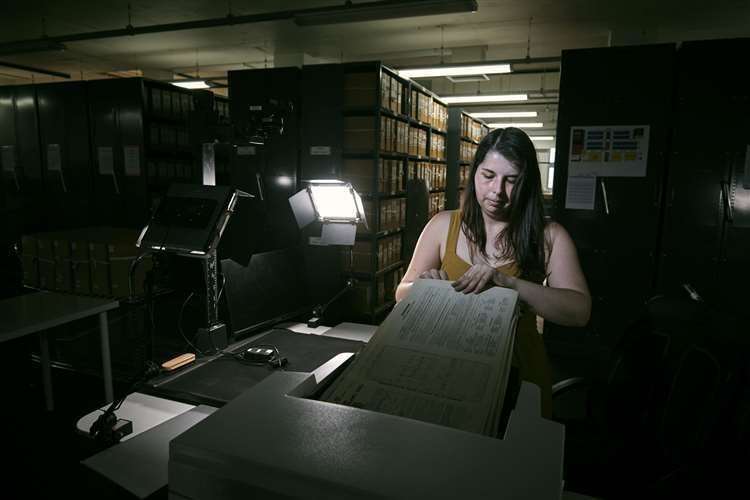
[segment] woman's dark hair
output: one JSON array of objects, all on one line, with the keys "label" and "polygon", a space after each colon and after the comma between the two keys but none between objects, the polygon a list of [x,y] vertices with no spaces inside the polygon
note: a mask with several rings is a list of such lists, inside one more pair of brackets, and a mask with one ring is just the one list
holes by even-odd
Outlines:
[{"label": "woman's dark hair", "polygon": [[489,257],[486,252],[487,237],[481,208],[476,198],[475,177],[478,167],[491,150],[500,154],[517,168],[519,172],[511,195],[508,225],[497,236],[496,245],[501,252],[495,257],[510,261],[514,260],[519,269],[521,278],[541,283],[546,276],[543,201],[539,168],[535,148],[529,137],[520,129],[510,127],[503,129],[495,129],[484,137],[479,145],[473,161],[471,172],[461,203],[461,214],[462,228],[470,242],[477,247],[485,258]]}]

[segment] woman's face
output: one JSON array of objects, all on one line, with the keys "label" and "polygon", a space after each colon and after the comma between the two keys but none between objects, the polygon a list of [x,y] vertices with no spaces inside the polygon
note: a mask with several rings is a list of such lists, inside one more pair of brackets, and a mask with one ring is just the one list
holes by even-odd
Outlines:
[{"label": "woman's face", "polygon": [[491,150],[486,155],[483,161],[478,166],[474,179],[477,201],[485,214],[497,220],[507,220],[510,213],[510,206],[511,194],[519,174],[518,169],[501,154]]}]

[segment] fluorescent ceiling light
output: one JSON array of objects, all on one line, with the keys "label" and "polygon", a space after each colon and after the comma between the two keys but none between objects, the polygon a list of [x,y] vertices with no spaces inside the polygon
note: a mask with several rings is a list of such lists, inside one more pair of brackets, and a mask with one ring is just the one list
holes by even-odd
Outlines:
[{"label": "fluorescent ceiling light", "polygon": [[308,26],[343,23],[370,21],[399,18],[416,17],[465,12],[475,12],[478,8],[477,0],[382,0],[373,2],[357,3],[346,2],[343,6],[327,7],[309,10],[294,16],[294,22],[299,26]]},{"label": "fluorescent ceiling light", "polygon": [[555,139],[554,136],[529,136],[532,141],[552,141]]},{"label": "fluorescent ceiling light", "polygon": [[171,84],[179,87],[193,90],[196,89],[207,89],[212,87],[203,80],[179,80],[170,82]]},{"label": "fluorescent ceiling light", "polygon": [[506,122],[502,123],[489,123],[487,127],[494,128],[506,128],[510,127],[521,128],[543,128],[543,123],[539,122],[534,123],[530,122],[526,123],[515,123]]},{"label": "fluorescent ceiling light", "polygon": [[399,75],[408,78],[421,78],[447,76],[482,75],[491,74],[511,73],[511,69],[509,64],[494,64],[490,65],[458,66],[444,66],[398,70]]},{"label": "fluorescent ceiling light", "polygon": [[517,111],[515,112],[482,112],[470,113],[471,116],[475,118],[518,118],[537,117],[538,113],[535,111]]},{"label": "fluorescent ceiling light", "polygon": [[447,104],[481,103],[498,102],[520,101],[524,101],[528,100],[528,94],[506,94],[504,95],[484,95],[462,96],[458,96],[440,97],[441,100]]},{"label": "fluorescent ceiling light", "polygon": [[460,83],[477,82],[488,81],[491,79],[487,75],[481,74],[483,75],[474,75],[452,76],[446,76],[445,78],[449,80],[450,82],[455,83]]}]

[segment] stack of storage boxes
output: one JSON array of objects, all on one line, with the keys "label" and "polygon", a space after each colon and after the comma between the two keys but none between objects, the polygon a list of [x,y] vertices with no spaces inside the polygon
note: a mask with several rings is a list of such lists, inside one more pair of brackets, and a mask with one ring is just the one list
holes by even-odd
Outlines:
[{"label": "stack of storage boxes", "polygon": [[[363,202],[367,223],[367,227],[363,224],[358,225],[357,230],[357,234],[364,235],[370,235],[384,232],[400,230],[406,224],[406,199],[402,197],[383,199],[378,205],[371,200],[364,200]],[[379,206],[378,213],[374,210]]]},{"label": "stack of storage boxes", "polygon": [[[99,227],[59,232],[41,233],[24,236],[22,240],[22,254],[24,278],[25,285],[35,288],[86,295],[116,298],[126,298],[129,294],[128,278],[131,264],[138,256],[140,250],[134,245],[139,233],[129,229]],[[147,258],[137,268],[134,275],[134,293],[138,295],[142,294],[145,275],[151,264]]]},{"label": "stack of storage boxes", "polygon": [[403,171],[401,167],[401,161],[394,159],[384,159],[382,158],[378,160],[377,170],[374,174],[371,160],[348,159],[344,162],[342,168],[342,177],[351,183],[357,192],[364,195],[381,194],[397,194],[402,192],[404,188]]}]

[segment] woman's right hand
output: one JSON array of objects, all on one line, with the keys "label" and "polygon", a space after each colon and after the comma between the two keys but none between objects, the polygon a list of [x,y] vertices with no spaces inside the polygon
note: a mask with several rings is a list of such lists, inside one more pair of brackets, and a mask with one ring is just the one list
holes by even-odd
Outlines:
[{"label": "woman's right hand", "polygon": [[443,270],[435,269],[431,269],[421,273],[418,278],[425,279],[430,279],[447,280],[449,279],[447,273]]}]

